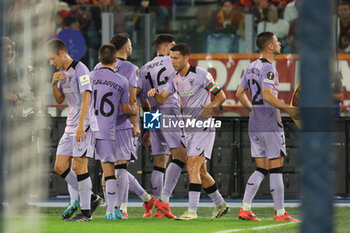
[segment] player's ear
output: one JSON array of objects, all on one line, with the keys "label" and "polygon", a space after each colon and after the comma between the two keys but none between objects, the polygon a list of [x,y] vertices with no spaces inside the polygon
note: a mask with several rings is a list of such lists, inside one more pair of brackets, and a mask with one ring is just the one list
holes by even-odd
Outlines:
[{"label": "player's ear", "polygon": [[101,61],[101,57],[99,55],[98,59],[100,63]]},{"label": "player's ear", "polygon": [[273,44],[270,42],[268,42],[267,45],[268,48],[272,50],[273,50]]}]

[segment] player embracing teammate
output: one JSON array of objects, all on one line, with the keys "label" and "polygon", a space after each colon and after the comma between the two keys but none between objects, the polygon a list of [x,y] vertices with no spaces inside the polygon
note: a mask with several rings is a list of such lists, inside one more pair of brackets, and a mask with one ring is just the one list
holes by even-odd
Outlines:
[{"label": "player embracing teammate", "polygon": [[[148,96],[153,97],[154,101],[159,105],[164,105],[172,95],[176,93],[180,96],[183,113],[186,119],[198,121],[203,123],[205,120],[210,119],[214,108],[217,108],[225,101],[226,97],[224,93],[214,80],[210,73],[202,68],[191,66],[188,61],[191,51],[190,47],[184,43],[178,43],[171,48],[170,56],[173,67],[176,72],[168,81],[164,88],[160,91],[154,87],[148,92]],[[199,128],[185,127],[185,133],[187,141],[187,169],[190,181],[189,188],[189,207],[187,211],[175,219],[182,220],[189,220],[197,218],[197,208],[199,203],[201,187],[203,187],[216,206],[213,212],[212,218],[218,218],[229,211],[229,206],[224,200],[219,191],[214,180],[207,171],[207,165],[206,160],[210,159],[215,138],[215,128],[210,126]],[[215,95],[215,99],[211,102],[211,95]]]}]

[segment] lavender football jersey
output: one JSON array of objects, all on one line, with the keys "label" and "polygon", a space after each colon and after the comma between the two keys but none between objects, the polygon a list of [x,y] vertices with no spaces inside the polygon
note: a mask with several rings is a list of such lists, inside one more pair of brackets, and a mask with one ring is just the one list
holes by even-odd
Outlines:
[{"label": "lavender football jersey", "polygon": [[[64,80],[59,80],[57,85],[61,93],[64,94],[68,104],[68,116],[67,116],[65,132],[68,133],[75,133],[78,124],[81,106],[82,98],[82,93],[86,91],[92,91],[91,83],[88,68],[82,63],[74,60],[67,70],[60,70],[65,73],[66,77]],[[92,113],[92,109],[90,105],[89,112],[85,120],[85,126],[87,129],[90,125],[91,131],[98,131],[97,121],[95,117]]]},{"label": "lavender football jersey", "polygon": [[96,138],[98,139],[115,140],[115,129],[116,125],[117,117],[119,113],[120,104],[127,104],[129,101],[129,85],[128,80],[124,77],[118,74],[114,70],[107,68],[102,67],[98,69],[93,71],[92,71],[90,75],[92,82],[94,105],[94,112],[96,116],[98,124],[99,130],[96,134]]},{"label": "lavender football jersey", "polygon": [[[132,63],[126,60],[121,58],[117,58],[117,61],[114,68],[114,71],[128,79],[129,87],[130,88],[137,88],[138,84],[137,86],[138,74],[137,76],[138,67]],[[130,116],[126,115],[122,113],[120,107],[119,108],[119,116],[118,114],[116,129],[118,130],[122,130],[126,129],[133,128],[133,126],[131,122]],[[101,67],[101,63],[98,63],[95,67],[94,69],[97,69]]]},{"label": "lavender football jersey", "polygon": [[[164,89],[169,79],[171,79],[176,73],[172,65],[171,60],[169,56],[156,56],[155,58],[144,65],[140,70],[139,78],[142,83],[142,92],[146,93],[153,88],[157,89],[159,93]],[[151,105],[152,110],[155,111],[158,109],[171,109],[175,108],[179,110],[180,103],[178,94],[174,92],[174,94],[170,96],[165,104],[159,107],[155,102],[151,96],[148,99]]]},{"label": "lavender football jersey", "polygon": [[256,60],[249,65],[244,72],[241,82],[241,86],[246,90],[250,89],[249,90],[251,95],[251,101],[253,109],[250,115],[249,122],[249,128],[248,126],[250,132],[269,132],[275,130],[282,129],[283,127],[282,123],[279,109],[272,106],[263,100],[262,91],[262,87],[268,87],[272,89],[272,93],[277,97],[278,95],[278,91],[279,79],[278,74],[275,68],[268,60],[262,58],[257,60]]},{"label": "lavender football jersey", "polygon": [[[211,94],[215,95],[221,91],[221,89],[215,82],[211,74],[207,71],[199,67],[191,66],[188,72],[185,76],[181,76],[178,72],[172,80],[168,82],[164,90],[170,94],[177,92],[181,99],[184,118],[187,119],[194,119],[203,121],[200,116],[203,109],[200,105],[208,105],[211,101]],[[193,128],[186,128],[186,133],[190,133],[196,130]]]}]

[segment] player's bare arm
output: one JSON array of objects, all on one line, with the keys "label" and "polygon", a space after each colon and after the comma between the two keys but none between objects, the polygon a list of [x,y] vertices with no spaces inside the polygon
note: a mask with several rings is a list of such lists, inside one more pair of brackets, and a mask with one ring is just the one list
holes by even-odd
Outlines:
[{"label": "player's bare arm", "polygon": [[200,105],[203,109],[202,113],[201,114],[201,118],[206,119],[212,116],[213,109],[218,107],[223,104],[226,99],[226,96],[224,92],[222,91],[221,91],[217,93],[214,100],[209,104],[207,105]]},{"label": "player's bare arm", "polygon": [[128,102],[127,104],[121,104],[121,109],[123,114],[133,116],[137,116],[139,113],[139,107],[136,105],[131,106]]},{"label": "player's bare arm", "polygon": [[57,84],[59,80],[64,80],[65,78],[66,77],[64,72],[60,71],[61,72],[55,72],[53,76],[52,81],[53,94],[55,99],[58,104],[62,104],[65,98],[64,94],[62,94],[58,88]]},{"label": "player's bare arm", "polygon": [[167,101],[170,96],[170,94],[164,90],[159,94],[158,90],[155,88],[151,89],[147,94],[149,97],[153,97],[154,101],[159,105],[164,105]]},{"label": "player's bare arm", "polygon": [[75,137],[78,142],[82,141],[86,138],[85,127],[85,120],[88,113],[91,99],[91,95],[90,91],[86,91],[82,93],[82,99],[80,111],[78,126],[77,125],[76,133]]},{"label": "player's bare arm", "polygon": [[[146,130],[142,139],[141,143],[145,145],[146,149],[148,149],[149,148],[151,143],[149,130]],[[148,99],[145,100],[141,102],[143,103],[141,103],[143,111],[150,111],[151,109],[150,103],[149,103]]]},{"label": "player's bare arm", "polygon": [[246,90],[240,85],[236,93],[236,96],[237,98],[246,109],[250,112],[252,111],[252,105],[249,99],[246,94]]},{"label": "player's bare arm", "polygon": [[[141,133],[138,122],[137,116],[136,114],[134,115],[130,115],[130,118],[133,125],[133,135],[137,137],[140,137]],[[129,103],[132,109],[134,109],[136,106],[138,109],[137,105],[137,101],[136,96],[137,92],[137,88],[133,87],[131,88],[129,88],[130,95],[130,99]]]},{"label": "player's bare arm", "polygon": [[292,107],[286,104],[281,101],[274,95],[273,95],[272,91],[270,87],[263,87],[262,90],[263,100],[275,107],[288,113],[292,118],[297,119],[298,119],[299,111],[299,109],[295,107]]}]

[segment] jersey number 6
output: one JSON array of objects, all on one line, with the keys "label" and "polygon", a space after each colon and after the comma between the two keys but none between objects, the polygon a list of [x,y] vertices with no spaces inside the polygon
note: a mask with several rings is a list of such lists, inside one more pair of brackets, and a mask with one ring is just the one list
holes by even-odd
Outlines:
[{"label": "jersey number 6", "polygon": [[[113,93],[111,92],[107,92],[101,99],[100,107],[100,111],[101,113],[104,117],[108,117],[112,115],[114,112],[114,106],[111,100],[108,99],[108,97],[113,95]],[[97,90],[94,90],[94,103],[95,115],[98,115],[99,112],[98,111],[96,108]],[[110,106],[110,111],[106,113],[104,110],[104,105],[107,104]]]}]

